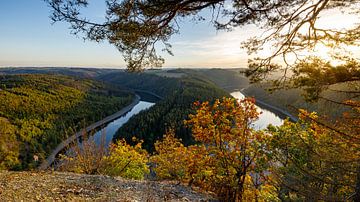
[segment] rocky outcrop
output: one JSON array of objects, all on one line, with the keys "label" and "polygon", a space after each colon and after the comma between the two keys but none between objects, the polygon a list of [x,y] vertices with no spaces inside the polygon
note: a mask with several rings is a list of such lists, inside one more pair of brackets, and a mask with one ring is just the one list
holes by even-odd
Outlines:
[{"label": "rocky outcrop", "polygon": [[52,172],[14,172],[0,171],[0,201],[216,201],[211,195],[195,191],[191,188],[170,182],[145,181],[129,180],[99,175],[86,175],[70,173]]}]

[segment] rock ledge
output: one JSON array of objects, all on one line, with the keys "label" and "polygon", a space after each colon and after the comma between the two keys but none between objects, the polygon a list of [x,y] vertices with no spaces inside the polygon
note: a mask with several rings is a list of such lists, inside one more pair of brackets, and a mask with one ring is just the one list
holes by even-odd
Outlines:
[{"label": "rock ledge", "polygon": [[0,201],[216,201],[211,195],[194,191],[189,187],[184,186],[171,182],[146,181],[130,180],[99,175],[86,175],[70,173],[56,172],[14,172],[0,171]]}]

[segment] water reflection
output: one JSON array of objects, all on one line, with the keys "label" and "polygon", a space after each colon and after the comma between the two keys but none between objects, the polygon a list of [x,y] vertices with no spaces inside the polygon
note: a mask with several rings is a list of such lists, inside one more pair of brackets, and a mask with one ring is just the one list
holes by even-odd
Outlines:
[{"label": "water reflection", "polygon": [[[274,125],[275,126],[279,126],[283,124],[283,119],[282,119],[278,116],[270,111],[256,106],[259,112],[261,112],[261,113],[258,120],[254,122],[253,127],[253,128],[258,130],[263,129],[264,129],[270,124]],[[239,91],[237,91],[230,94],[235,98],[239,99],[243,99],[246,97]]]},{"label": "water reflection", "polygon": [[140,111],[145,110],[149,108],[155,104],[155,103],[143,101],[141,101],[136,105],[127,113],[123,116],[113,121],[108,124],[102,129],[96,132],[93,137],[96,143],[99,144],[101,143],[101,138],[105,137],[105,146],[108,146],[111,141],[112,141],[113,137],[118,129],[124,124],[133,116],[139,113]]}]

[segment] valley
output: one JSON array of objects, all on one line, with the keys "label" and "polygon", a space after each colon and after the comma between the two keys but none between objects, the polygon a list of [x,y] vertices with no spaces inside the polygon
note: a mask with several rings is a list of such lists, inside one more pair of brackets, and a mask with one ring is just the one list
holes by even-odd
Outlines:
[{"label": "valley", "polygon": [[[230,91],[247,87],[249,84],[245,77],[241,76],[236,70],[220,70],[216,69],[212,70],[166,70],[155,72],[151,71],[143,74],[130,74],[125,72],[112,70],[84,69],[66,69],[66,70],[55,68],[13,69],[9,69],[0,69],[0,71],[3,75],[2,84],[3,88],[2,93],[8,92],[6,89],[13,89],[15,86],[6,86],[10,82],[14,85],[14,81],[9,79],[22,78],[28,79],[28,82],[35,83],[39,86],[38,79],[44,79],[43,83],[44,87],[48,88],[56,84],[53,82],[70,82],[75,74],[78,79],[73,82],[78,82],[92,92],[91,86],[85,86],[84,82],[98,82],[93,80],[97,80],[117,87],[112,90],[122,96],[120,92],[123,89],[135,93],[134,89],[140,91],[151,92],[158,96],[163,96],[162,100],[150,94],[138,92],[142,95],[138,104],[130,107],[125,114],[114,120],[105,126],[104,123],[100,123],[103,129],[96,131],[98,124],[94,127],[88,127],[84,133],[81,128],[85,128],[86,124],[98,122],[97,116],[104,117],[112,112],[122,109],[125,104],[130,104],[129,101],[119,105],[102,103],[108,111],[100,111],[102,108],[95,107],[100,112],[92,111],[94,115],[90,114],[82,113],[83,116],[91,117],[91,119],[87,118],[74,118],[66,122],[59,122],[55,124],[57,130],[60,124],[68,130],[55,131],[57,135],[51,135],[57,140],[47,144],[47,149],[40,151],[27,151],[28,155],[20,158],[24,160],[22,169],[34,168],[34,165],[40,165],[39,162],[34,162],[33,155],[39,156],[41,161],[48,157],[50,150],[58,146],[51,156],[54,161],[55,156],[76,139],[87,133],[94,134],[95,141],[99,143],[102,135],[106,133],[106,146],[112,141],[121,138],[125,138],[129,143],[134,136],[144,141],[144,146],[148,151],[152,151],[154,142],[160,139],[165,132],[170,128],[174,129],[177,137],[182,138],[186,145],[194,143],[189,130],[183,126],[182,121],[187,119],[187,115],[192,112],[192,104],[196,101],[210,101],[218,98],[232,96],[224,90]],[[2,113],[4,118],[8,120],[10,116],[5,114],[7,110],[3,109]],[[20,139],[20,141],[33,142],[33,139],[24,140],[20,137],[14,137],[14,139]],[[70,136],[66,143],[61,146],[57,145]],[[47,112],[33,112],[35,117]],[[59,98],[59,102],[68,101],[69,98]],[[29,127],[42,127],[34,123]],[[80,131],[76,134],[71,134],[71,131]],[[46,82],[48,78],[56,80],[50,81]],[[275,125],[281,123],[279,118]],[[259,128],[265,128],[267,124],[263,125]],[[59,76],[53,76],[54,73],[59,74]],[[266,111],[267,115],[273,113]],[[61,76],[61,74],[73,76]],[[216,77],[219,73],[222,77]],[[58,78],[65,81],[57,81]],[[218,78],[226,78],[221,81]],[[90,102],[90,106],[96,107]],[[45,136],[37,136],[41,139]],[[17,141],[11,144],[17,145]],[[48,167],[43,164],[42,168]],[[24,75],[22,73],[32,73]],[[238,99],[242,97],[234,96]],[[19,125],[20,129],[24,126]],[[269,118],[276,120],[275,115],[274,118]],[[30,103],[35,101],[29,100]],[[7,105],[4,103],[3,108]],[[131,94],[127,94],[131,98]],[[36,134],[34,138],[36,141]],[[113,99],[119,99],[115,97]]]},{"label": "valley", "polygon": [[360,0],[272,0],[193,0],[189,1],[127,0],[60,0],[20,1],[2,0],[0,6],[0,201],[155,201],[298,202],[303,201],[318,202],[349,201],[360,202],[360,25]]},{"label": "valley", "polygon": [[[143,73],[129,73],[121,70],[105,69],[81,69],[37,68],[18,68],[0,69],[0,100],[2,104],[0,110],[1,133],[0,138],[0,154],[2,169],[14,171],[58,170],[90,174],[114,175],[109,167],[120,166],[116,172],[124,178],[145,179],[168,179],[168,177],[163,178],[160,171],[151,165],[160,164],[155,159],[162,155],[159,150],[160,141],[165,141],[169,134],[178,141],[175,148],[168,150],[175,152],[169,162],[174,158],[181,158],[164,168],[170,170],[187,160],[186,156],[194,155],[202,162],[202,153],[196,154],[201,145],[194,137],[194,128],[187,122],[196,115],[203,112],[197,108],[203,103],[215,104],[225,102],[226,98],[235,98],[239,101],[250,95],[255,98],[255,110],[259,117],[250,122],[248,130],[255,134],[261,133],[265,130],[277,137],[278,133],[290,124],[300,124],[294,108],[303,107],[309,110],[325,110],[327,105],[307,102],[292,90],[268,93],[265,85],[252,84],[240,73],[241,69],[179,69],[149,70]],[[188,175],[183,180],[181,172],[169,178],[185,183],[191,182]],[[145,156],[132,157],[118,149],[124,149],[128,152],[139,152],[130,155],[143,155]],[[112,164],[111,158],[120,158],[120,164]],[[188,148],[180,153],[176,153],[179,148]],[[266,144],[276,147],[279,145],[270,142]],[[340,114],[327,111],[337,117]],[[197,186],[202,186],[201,181],[197,181]],[[190,173],[204,171],[185,171]],[[9,176],[18,174],[9,172]],[[169,148],[172,143],[166,143]],[[129,180],[126,184],[134,183]],[[340,108],[332,108],[336,111]],[[121,155],[115,153],[120,151]]]},{"label": "valley", "polygon": [[0,98],[1,138],[0,143],[1,147],[1,167],[6,169],[21,170],[34,169],[46,158],[50,151],[68,137],[72,135],[83,127],[115,112],[130,104],[133,99],[134,95],[118,88],[111,88],[102,83],[91,80],[82,79],[78,79],[66,76],[60,76],[38,74],[24,75],[0,75]]}]

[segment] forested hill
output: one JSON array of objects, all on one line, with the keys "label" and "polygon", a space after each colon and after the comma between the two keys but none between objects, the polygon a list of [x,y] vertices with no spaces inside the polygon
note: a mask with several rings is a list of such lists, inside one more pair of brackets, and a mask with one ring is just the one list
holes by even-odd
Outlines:
[{"label": "forested hill", "polygon": [[321,98],[312,102],[306,102],[303,95],[304,92],[300,89],[285,89],[277,90],[271,93],[266,90],[271,87],[271,83],[264,83],[262,84],[254,84],[250,86],[243,91],[246,95],[255,97],[255,98],[274,106],[284,109],[296,116],[298,115],[298,109],[305,109],[309,111],[315,111],[319,114],[329,117],[334,118],[341,117],[343,113],[349,110],[350,108],[343,105],[337,104],[343,102],[346,100],[353,99],[357,100],[359,98],[353,97],[352,93],[345,93],[351,90],[349,83],[347,83],[332,85],[331,88],[324,90],[321,95]]},{"label": "forested hill", "polygon": [[[127,92],[111,88],[98,82],[82,79],[76,79],[68,76],[50,75],[33,75],[0,75],[0,169],[27,169],[36,167],[47,155],[49,152],[68,136],[83,127],[119,110],[133,101],[133,95]],[[34,154],[38,157],[38,161],[34,161]]]},{"label": "forested hill", "polygon": [[236,90],[240,90],[249,86],[250,84],[249,79],[239,71],[243,70],[241,69],[223,69],[217,68],[209,69],[203,68],[205,69],[179,69],[169,70],[166,72],[171,73],[176,73],[181,74],[179,73],[196,76],[198,78],[202,78],[203,80],[207,80],[213,83],[229,92],[235,91]]},{"label": "forested hill", "polygon": [[165,97],[180,88],[180,80],[176,78],[173,78],[155,75],[150,73],[130,73],[122,71],[113,71],[106,73],[102,74],[96,77],[96,79],[109,83],[118,85],[119,86],[132,89],[136,89],[149,91],[154,93],[160,96]]},{"label": "forested hill", "polygon": [[11,74],[15,75],[22,74],[44,74],[61,75],[65,75],[80,78],[93,78],[103,74],[108,73],[112,71],[117,71],[115,70],[108,69],[92,68],[82,68],[60,67],[6,67],[8,68],[3,67],[5,68],[0,68],[0,75],[3,74],[7,74],[7,75]]},{"label": "forested hill", "polygon": [[193,112],[193,103],[196,101],[213,101],[217,98],[225,97],[229,97],[229,94],[211,82],[207,81],[195,76],[186,75],[180,78],[172,78],[172,80],[177,81],[172,84],[176,86],[163,86],[169,89],[175,89],[162,100],[148,110],[144,111],[133,117],[122,127],[119,130],[114,137],[115,140],[124,138],[130,143],[133,137],[144,141],[143,147],[149,151],[152,151],[154,142],[162,138],[166,131],[171,128],[175,130],[175,135],[183,140],[184,144],[188,145],[193,143],[193,139],[189,128],[185,128],[183,122],[184,120],[188,119],[188,115]]}]

